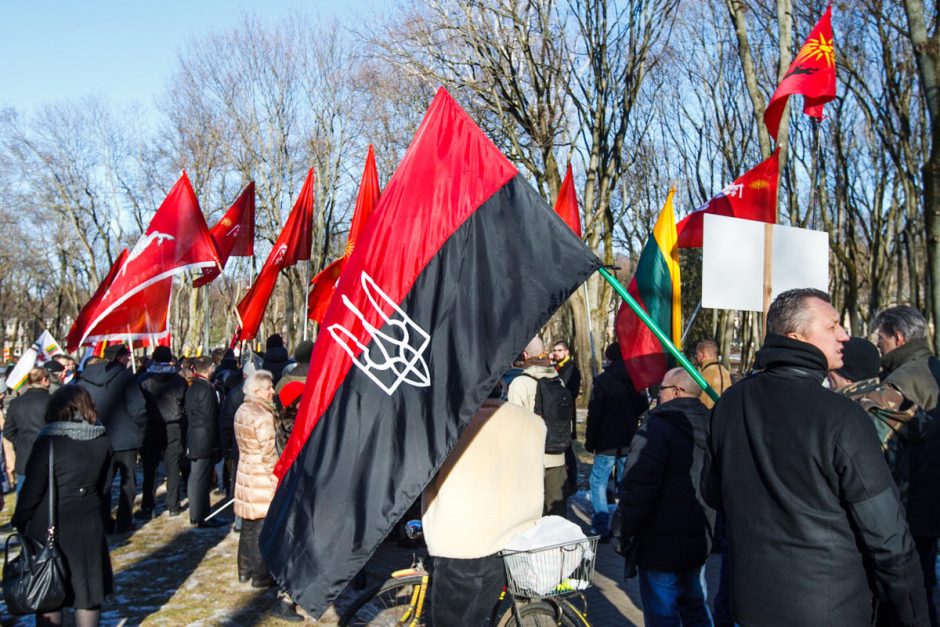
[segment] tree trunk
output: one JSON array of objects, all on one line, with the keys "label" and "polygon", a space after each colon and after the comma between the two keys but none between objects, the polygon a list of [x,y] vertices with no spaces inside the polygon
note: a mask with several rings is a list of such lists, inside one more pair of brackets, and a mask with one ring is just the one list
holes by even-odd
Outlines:
[{"label": "tree trunk", "polygon": [[911,40],[917,62],[922,94],[926,102],[930,125],[931,139],[931,149],[923,171],[925,230],[928,262],[927,267],[930,316],[934,322],[932,339],[934,347],[940,346],[940,298],[938,298],[940,281],[940,53],[936,33],[928,33],[923,0],[905,0],[904,5],[908,20]]}]

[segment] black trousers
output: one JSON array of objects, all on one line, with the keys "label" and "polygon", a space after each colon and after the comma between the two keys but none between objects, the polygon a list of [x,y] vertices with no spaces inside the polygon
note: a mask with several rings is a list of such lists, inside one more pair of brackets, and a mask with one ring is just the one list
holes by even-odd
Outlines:
[{"label": "black trousers", "polygon": [[205,459],[190,459],[191,468],[187,488],[189,500],[190,521],[195,524],[203,521],[209,513],[211,481],[214,467],[214,459],[209,458]]},{"label": "black trousers", "polygon": [[142,484],[141,507],[142,510],[151,511],[155,508],[155,500],[156,478],[158,466],[163,452],[158,448],[154,446],[148,446],[147,443],[140,449],[140,458],[143,474]]},{"label": "black trousers", "polygon": [[167,444],[163,456],[167,479],[167,488],[165,498],[166,509],[170,512],[180,512],[180,488],[182,476],[181,464],[183,457],[182,429],[180,423],[172,423],[167,425]]},{"label": "black trousers", "polygon": [[934,589],[937,584],[937,580],[935,568],[937,555],[937,537],[914,537],[915,546],[920,558],[926,591],[930,623],[932,627],[938,627],[938,621],[937,612],[932,598]]},{"label": "black trousers", "polygon": [[270,582],[272,578],[267,568],[259,548],[259,537],[264,522],[264,518],[255,520],[243,520],[239,540],[237,559],[239,577],[247,577],[257,584]]},{"label": "black trousers", "polygon": [[133,505],[136,494],[136,465],[138,449],[117,451],[113,453],[107,479],[108,492],[106,496],[110,504],[111,497],[111,487],[116,474],[120,473],[120,479],[119,496],[116,523],[118,531],[132,528],[132,519]]},{"label": "black trousers", "polygon": [[486,557],[474,559],[463,559],[434,557],[433,586],[430,587],[432,624],[453,627],[479,627],[488,619],[506,581],[502,559],[494,554]]}]

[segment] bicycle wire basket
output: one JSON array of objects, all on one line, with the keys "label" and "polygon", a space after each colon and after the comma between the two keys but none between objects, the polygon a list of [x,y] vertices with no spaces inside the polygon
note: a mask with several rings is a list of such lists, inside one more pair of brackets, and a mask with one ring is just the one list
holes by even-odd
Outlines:
[{"label": "bicycle wire basket", "polygon": [[521,551],[502,551],[499,555],[503,558],[508,590],[516,597],[535,599],[563,596],[592,586],[597,552],[598,535],[581,540]]}]

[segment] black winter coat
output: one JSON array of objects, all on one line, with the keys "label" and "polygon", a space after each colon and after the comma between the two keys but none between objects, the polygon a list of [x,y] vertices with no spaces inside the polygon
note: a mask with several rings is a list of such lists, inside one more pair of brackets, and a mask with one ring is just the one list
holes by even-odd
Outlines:
[{"label": "black winter coat", "polygon": [[[907,496],[907,518],[912,534],[915,538],[940,538],[940,406],[928,412],[928,418],[917,433],[909,432],[909,438],[904,442],[907,447],[909,470],[909,482]],[[928,367],[932,374],[940,383],[940,360],[931,356],[928,361]]]},{"label": "black winter coat", "polygon": [[188,422],[187,439],[187,455],[189,459],[217,459],[220,451],[219,428],[219,405],[217,393],[214,387],[208,380],[195,376],[185,396],[185,410]]},{"label": "black winter coat", "polygon": [[896,489],[882,454],[873,423],[858,404],[821,386],[828,365],[824,354],[812,344],[769,334],[757,357],[758,372],[728,389],[711,412],[702,492],[706,502],[725,514],[730,547],[732,614],[738,624],[767,626],[868,625],[873,621],[874,584],[897,609],[902,620],[913,625],[929,625],[920,565]]},{"label": "black winter coat", "polygon": [[699,481],[704,460],[705,442],[705,426],[709,412],[698,398],[678,398],[649,410],[646,419],[634,437],[627,456],[619,507],[622,518],[622,539],[635,538],[638,543],[637,564],[642,569],[663,572],[675,572],[702,567],[711,552],[715,515],[714,510],[705,505],[699,493]]},{"label": "black winter coat", "polygon": [[179,425],[185,422],[185,395],[188,386],[184,378],[176,372],[156,372],[146,374],[140,384],[146,402],[148,414],[148,423],[143,448],[157,454],[163,451],[167,445],[167,425]]},{"label": "black winter coat", "polygon": [[234,423],[235,413],[244,401],[243,379],[234,387],[229,390],[222,403],[219,416],[219,424],[221,449],[226,456],[238,456],[238,448],[235,438]]},{"label": "black winter coat", "polygon": [[3,435],[13,444],[15,455],[15,472],[20,475],[25,474],[27,462],[37,436],[46,423],[45,414],[51,396],[46,388],[30,387],[19,396],[12,400],[7,410],[3,431]]},{"label": "black winter coat", "polygon": [[619,449],[624,455],[637,429],[639,416],[647,409],[648,405],[645,395],[637,393],[628,375],[623,360],[617,360],[610,363],[604,371],[595,378],[588,407],[585,447],[589,452],[611,455],[615,455]]},{"label": "black winter coat", "polygon": [[559,377],[571,394],[573,401],[576,401],[580,393],[582,377],[579,368],[572,357],[565,364],[558,368],[558,373]]},{"label": "black winter coat", "polygon": [[283,371],[289,362],[289,356],[286,348],[282,347],[274,347],[265,352],[263,358],[262,369],[270,371],[272,374],[275,385],[282,375]]},{"label": "black winter coat", "polygon": [[145,400],[139,385],[131,371],[118,363],[110,362],[99,362],[86,368],[78,385],[88,391],[96,406],[98,421],[105,426],[112,448],[116,452],[139,449],[143,443],[148,418]]},{"label": "black winter coat", "polygon": [[[64,605],[68,607],[89,608],[101,604],[107,594],[113,592],[113,580],[108,548],[105,537],[105,518],[108,514],[110,486],[106,486],[107,471],[110,465],[111,446],[104,432],[99,427],[100,435],[87,440],[73,439],[64,435],[48,436],[44,434],[37,441],[27,466],[25,483],[19,496],[12,523],[21,533],[38,542],[45,542],[48,525],[48,464],[49,444],[53,442],[56,489],[56,507],[58,546],[67,567],[69,584]],[[88,431],[93,425],[80,425]],[[51,427],[64,424],[52,423]]]}]

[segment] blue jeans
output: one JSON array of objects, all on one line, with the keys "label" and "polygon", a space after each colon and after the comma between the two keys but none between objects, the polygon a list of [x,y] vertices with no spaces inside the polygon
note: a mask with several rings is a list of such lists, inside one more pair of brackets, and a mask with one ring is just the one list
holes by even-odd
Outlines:
[{"label": "blue jeans", "polygon": [[643,608],[645,626],[650,627],[688,627],[699,626],[710,627],[714,624],[706,602],[707,595],[704,574],[704,565],[700,568],[677,572],[659,572],[640,569],[639,574],[640,591]]},{"label": "blue jeans", "polygon": [[608,533],[609,517],[609,511],[607,497],[607,490],[608,482],[616,460],[617,471],[618,491],[627,457],[625,456],[618,457],[613,455],[596,454],[594,457],[593,466],[590,478],[590,494],[593,511],[591,524],[594,530],[605,535]]}]

